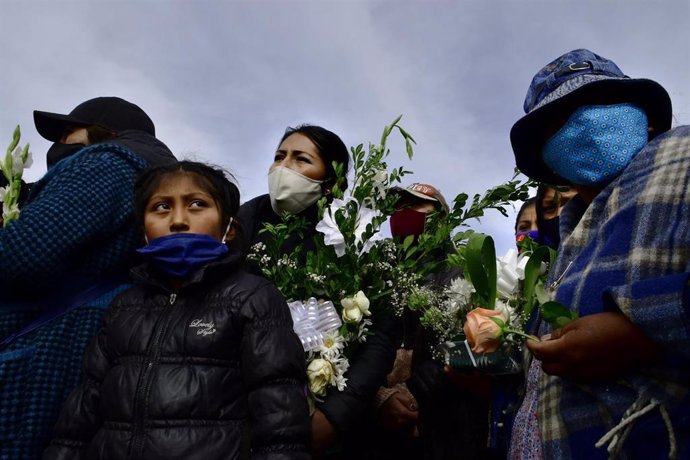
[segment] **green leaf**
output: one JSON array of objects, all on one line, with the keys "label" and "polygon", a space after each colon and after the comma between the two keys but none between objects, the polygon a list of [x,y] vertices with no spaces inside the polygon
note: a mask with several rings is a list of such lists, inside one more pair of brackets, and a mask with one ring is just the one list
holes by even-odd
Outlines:
[{"label": "green leaf", "polygon": [[534,292],[536,299],[539,304],[543,304],[551,301],[551,297],[545,287],[543,282],[541,280],[536,283]]},{"label": "green leaf", "polygon": [[13,138],[9,146],[8,145],[7,154],[11,154],[19,143],[21,136],[20,127],[21,126],[17,125],[13,133]]},{"label": "green leaf", "polygon": [[497,270],[496,263],[495,246],[491,237],[480,233],[473,233],[469,238],[467,243],[465,255],[466,261],[466,271],[469,275],[474,287],[477,292],[486,302],[487,308],[493,309],[495,305]]},{"label": "green leaf", "polygon": [[544,259],[548,254],[548,247],[545,246],[541,246],[534,251],[530,257],[525,267],[525,273],[523,285],[523,294],[526,300],[524,311],[526,317],[530,317],[534,305],[535,299],[534,292],[537,281],[538,282],[541,270],[541,266]]},{"label": "green leaf", "polygon": [[562,327],[573,320],[578,318],[580,315],[576,312],[555,301],[550,301],[541,305],[541,314],[543,319],[554,327]]},{"label": "green leaf", "polygon": [[404,240],[402,246],[403,251],[407,251],[407,250],[414,241],[414,235],[408,235]]}]

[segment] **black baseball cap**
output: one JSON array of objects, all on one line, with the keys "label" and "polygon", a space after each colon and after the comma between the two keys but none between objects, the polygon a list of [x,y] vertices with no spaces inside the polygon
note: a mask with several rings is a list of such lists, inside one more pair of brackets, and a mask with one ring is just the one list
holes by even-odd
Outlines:
[{"label": "black baseball cap", "polygon": [[99,97],[82,102],[67,115],[40,111],[34,111],[34,120],[36,128],[40,135],[46,139],[55,142],[59,141],[65,128],[72,126],[85,126],[96,125],[111,131],[118,132],[130,129],[141,130],[155,137],[155,128],[153,122],[139,106],[118,97]]}]

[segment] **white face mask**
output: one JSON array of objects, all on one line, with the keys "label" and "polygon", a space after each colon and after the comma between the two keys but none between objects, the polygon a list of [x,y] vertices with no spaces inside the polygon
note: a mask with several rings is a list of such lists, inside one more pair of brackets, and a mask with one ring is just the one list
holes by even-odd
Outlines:
[{"label": "white face mask", "polygon": [[278,215],[285,211],[296,215],[316,202],[322,195],[321,181],[314,180],[300,174],[286,167],[280,166],[274,168],[269,172],[268,177],[269,192],[272,208]]}]

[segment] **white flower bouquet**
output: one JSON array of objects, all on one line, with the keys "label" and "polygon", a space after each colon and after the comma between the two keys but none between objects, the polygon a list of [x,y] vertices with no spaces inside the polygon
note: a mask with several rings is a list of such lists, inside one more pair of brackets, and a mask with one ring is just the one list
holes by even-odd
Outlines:
[{"label": "white flower bouquet", "polygon": [[354,183],[346,195],[341,189],[345,172],[336,164],[336,172],[339,177],[330,200],[324,197],[318,203],[320,221],[316,225],[313,250],[304,252],[301,248],[285,255],[281,250],[281,245],[290,235],[307,233],[309,224],[303,219],[289,214],[282,215],[282,222],[276,225],[266,224],[264,230],[271,235],[266,244],[260,243],[253,247],[249,257],[258,263],[266,277],[272,281],[289,301],[295,329],[307,353],[309,389],[315,398],[323,397],[330,388],[344,389],[347,384],[346,372],[351,358],[360,344],[367,340],[372,325],[381,315],[394,314],[390,308],[393,288],[402,272],[397,269],[395,242],[383,238],[379,229],[392,213],[397,197],[388,193],[389,187],[409,172],[399,168],[388,171],[386,160],[389,154],[386,142],[392,131],[397,130],[405,140],[408,156],[412,157],[413,138],[400,126],[400,116],[389,126],[385,127],[379,145],[370,145],[367,153],[361,144],[351,149],[354,167]]}]

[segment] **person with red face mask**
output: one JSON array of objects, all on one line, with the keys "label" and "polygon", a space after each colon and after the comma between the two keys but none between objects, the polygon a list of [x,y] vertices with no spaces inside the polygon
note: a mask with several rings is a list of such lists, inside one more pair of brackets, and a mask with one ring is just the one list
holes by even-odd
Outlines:
[{"label": "person with red face mask", "polygon": [[[379,388],[371,418],[362,424],[362,432],[369,447],[365,452],[358,452],[357,459],[412,459],[485,458],[485,451],[488,409],[488,402],[458,388],[444,372],[442,364],[430,358],[430,340],[419,325],[419,313],[405,310],[403,314],[403,331],[392,372],[388,375],[386,385]],[[391,235],[400,242],[411,236],[417,241],[420,235],[429,230],[431,219],[442,219],[450,210],[444,197],[436,187],[428,184],[415,183],[405,188],[394,188],[393,192],[399,196],[395,210],[390,219]],[[445,285],[462,274],[458,268],[431,274],[424,280],[427,285]],[[445,258],[450,247],[439,247],[439,258]]]},{"label": "person with red face mask", "polygon": [[434,187],[427,184],[415,183],[405,188],[395,188],[392,190],[400,196],[396,206],[396,210],[393,214],[390,219],[391,232],[394,237],[399,237],[403,239],[412,234],[416,239],[424,232],[426,220],[429,213],[436,211],[443,215],[447,214],[449,210],[448,204],[442,194]]}]

